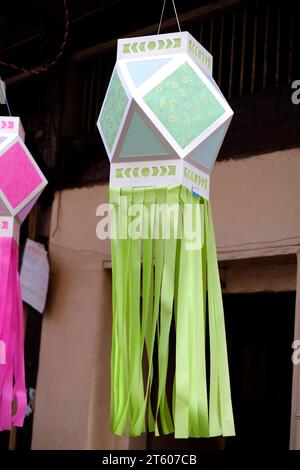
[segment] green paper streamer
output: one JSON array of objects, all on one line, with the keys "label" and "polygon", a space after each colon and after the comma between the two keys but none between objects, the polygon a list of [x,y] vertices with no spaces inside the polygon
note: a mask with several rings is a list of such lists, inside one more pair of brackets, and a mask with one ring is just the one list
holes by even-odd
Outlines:
[{"label": "green paper streamer", "polygon": [[[230,390],[224,317],[210,202],[196,197],[186,188],[177,186],[124,189],[110,188],[110,200],[116,216],[111,218],[112,245],[113,309],[111,369],[111,417],[112,431],[116,434],[137,436],[148,430],[156,435],[175,433],[175,438],[226,436],[235,435]],[[168,403],[167,390],[170,333],[173,320],[175,325],[176,343],[172,403]],[[206,329],[209,330],[210,369],[209,374],[209,390],[207,389],[206,352]],[[155,395],[156,401],[152,403],[154,364],[157,360],[158,384]],[[134,235],[127,236],[129,228],[135,228]],[[200,244],[195,242],[200,233]],[[157,348],[157,359],[153,356]]]},{"label": "green paper streamer", "polygon": [[[177,317],[176,336],[176,383],[175,406],[175,437],[181,438],[194,437],[208,437],[208,416],[205,351],[205,306],[202,274],[202,246],[188,249],[188,244],[193,243],[188,238],[189,233],[183,230],[181,246],[179,272]],[[183,227],[187,226],[189,216],[188,207],[192,207],[192,230],[196,230],[196,222],[197,216],[201,224],[201,233],[203,224],[201,205],[201,200],[194,197],[190,191],[182,186],[180,195],[183,217]]]}]

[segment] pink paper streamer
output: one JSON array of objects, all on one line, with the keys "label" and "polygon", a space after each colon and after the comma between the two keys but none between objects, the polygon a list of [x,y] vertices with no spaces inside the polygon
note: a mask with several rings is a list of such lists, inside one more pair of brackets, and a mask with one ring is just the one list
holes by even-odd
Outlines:
[{"label": "pink paper streamer", "polygon": [[[18,255],[19,251],[18,246],[13,238],[5,237],[0,237],[0,340],[5,353],[5,362],[3,365],[0,359],[0,430],[9,430],[14,426],[22,426],[24,421],[27,403],[25,386],[24,353],[23,344],[24,340],[23,317],[23,308],[21,296],[18,266]],[[13,403],[15,406],[15,413],[13,413]]]},{"label": "pink paper streamer", "polygon": [[0,340],[0,364],[6,364],[6,349],[5,344],[4,342]]}]

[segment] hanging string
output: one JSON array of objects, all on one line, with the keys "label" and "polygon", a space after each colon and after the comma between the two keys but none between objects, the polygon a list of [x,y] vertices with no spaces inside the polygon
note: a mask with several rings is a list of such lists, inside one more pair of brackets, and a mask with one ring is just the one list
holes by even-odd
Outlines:
[{"label": "hanging string", "polygon": [[54,237],[59,229],[60,227],[60,222],[61,206],[62,192],[63,191],[59,190],[58,195],[58,200],[56,216],[56,224],[54,229],[51,235],[51,237]]},{"label": "hanging string", "polygon": [[12,116],[8,100],[6,94],[6,92],[3,81],[2,81],[0,77],[0,84],[2,92],[5,102],[8,111],[10,116]]},{"label": "hanging string", "polygon": [[64,0],[65,18],[65,32],[62,44],[59,51],[54,60],[46,65],[39,68],[39,70],[29,69],[23,68],[11,63],[3,62],[5,61],[0,61],[0,66],[11,68],[17,71],[25,73],[31,75],[39,75],[42,73],[46,72],[51,68],[56,65],[64,53],[67,44],[69,33],[69,27],[70,23],[69,16],[69,11],[67,3],[67,0]]},{"label": "hanging string", "polygon": [[[158,30],[157,34],[160,34],[161,27],[166,4],[166,0],[164,0],[163,6],[160,19]],[[175,5],[175,1],[173,0],[172,1],[172,2],[177,23],[179,31],[181,32],[181,29],[179,20],[176,7]]]}]

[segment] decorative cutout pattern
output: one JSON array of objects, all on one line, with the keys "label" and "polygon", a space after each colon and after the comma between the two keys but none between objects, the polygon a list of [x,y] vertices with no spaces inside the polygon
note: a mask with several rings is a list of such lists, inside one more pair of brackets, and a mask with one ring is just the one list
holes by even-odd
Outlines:
[{"label": "decorative cutout pattern", "polygon": [[115,168],[115,177],[120,179],[125,178],[131,178],[154,177],[160,177],[176,176],[176,165],[169,165],[165,166],[161,165],[159,166],[142,167],[138,167],[130,168],[131,167],[123,168]]},{"label": "decorative cutout pattern", "polygon": [[201,187],[205,189],[208,189],[208,180],[202,176],[199,175],[195,173],[186,167],[184,167],[184,176],[188,179]]},{"label": "decorative cutout pattern", "polygon": [[14,121],[6,120],[1,120],[0,123],[0,128],[3,129],[7,130],[7,129],[11,130],[14,129]]},{"label": "decorative cutout pattern", "polygon": [[206,54],[204,50],[199,47],[191,40],[189,40],[188,45],[189,50],[207,67],[210,69],[208,70],[212,70],[212,63],[211,57]]},{"label": "decorative cutout pattern", "polygon": [[147,41],[143,41],[139,43],[138,42],[123,44],[123,54],[137,53],[157,50],[168,49],[172,49],[181,47],[181,38],[168,38],[170,39],[163,40],[163,39]]}]

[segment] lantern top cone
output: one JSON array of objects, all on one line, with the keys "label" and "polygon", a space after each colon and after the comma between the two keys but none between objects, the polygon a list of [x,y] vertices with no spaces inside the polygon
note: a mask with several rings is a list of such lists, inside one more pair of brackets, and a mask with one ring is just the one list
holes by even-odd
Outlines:
[{"label": "lantern top cone", "polygon": [[3,236],[5,227],[13,227],[12,218],[14,218],[17,224],[21,224],[28,214],[46,185],[47,181],[37,164],[24,143],[25,136],[21,121],[19,117],[9,117],[0,117],[0,223],[0,235]]},{"label": "lantern top cone", "polygon": [[209,198],[209,178],[232,117],[233,112],[212,77],[212,66],[213,60],[211,54],[187,32],[122,39],[118,41],[118,49],[117,60],[97,123],[102,138],[111,164],[110,184],[115,187],[154,186],[159,185],[182,184],[198,195]]}]

